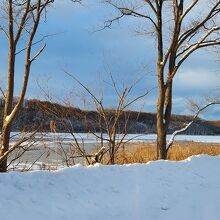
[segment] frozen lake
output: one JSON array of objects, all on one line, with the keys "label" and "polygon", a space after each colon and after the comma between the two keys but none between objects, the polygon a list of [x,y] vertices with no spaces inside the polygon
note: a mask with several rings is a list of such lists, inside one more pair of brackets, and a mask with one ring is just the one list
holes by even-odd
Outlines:
[{"label": "frozen lake", "polygon": [[[197,142],[216,143],[220,143],[220,135],[215,135],[217,136],[211,135],[202,136],[204,135],[179,135],[177,136],[176,137],[176,141],[190,141]],[[36,139],[42,139],[46,142],[62,141],[65,142],[73,142],[73,137],[71,134],[67,133],[37,133],[36,135]],[[129,134],[125,137],[124,141],[131,140],[129,141],[151,142],[156,141],[156,134]],[[75,134],[74,134],[78,142],[81,143],[91,144],[98,143],[100,140],[94,135],[90,133],[77,133]],[[20,134],[15,132],[12,133],[13,140],[15,140],[19,139]],[[119,134],[118,136],[117,134],[117,138],[119,141],[122,137],[123,136]],[[108,138],[106,134],[103,136],[106,140]],[[168,135],[168,141],[169,139],[171,135]],[[100,136],[98,133],[95,135]]]}]

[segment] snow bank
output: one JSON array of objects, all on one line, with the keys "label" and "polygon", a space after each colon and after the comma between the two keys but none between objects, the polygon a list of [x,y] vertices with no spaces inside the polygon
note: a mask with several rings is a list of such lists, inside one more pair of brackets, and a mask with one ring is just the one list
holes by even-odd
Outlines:
[{"label": "snow bank", "polygon": [[149,163],[144,165],[104,166],[97,165],[93,167],[87,167],[75,166],[72,168],[67,168],[57,172],[51,172],[41,171],[25,173],[18,173],[0,174],[0,206],[1,220],[112,220],[201,220],[220,220],[220,157],[201,156],[197,156],[181,162],[158,161]]}]

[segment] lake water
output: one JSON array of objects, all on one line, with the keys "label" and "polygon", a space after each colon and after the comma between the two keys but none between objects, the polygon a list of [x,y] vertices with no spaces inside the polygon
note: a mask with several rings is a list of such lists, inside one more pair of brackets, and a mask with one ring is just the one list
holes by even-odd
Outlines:
[{"label": "lake water", "polygon": [[[211,135],[204,135],[206,136],[200,135],[179,135],[175,137],[177,141],[190,141],[199,142],[216,143],[220,143],[220,135],[215,135],[217,136]],[[42,139],[47,142],[59,141],[61,140],[65,142],[72,142],[73,140],[73,135],[72,135],[68,133],[37,133],[35,137],[37,138],[35,139]],[[128,134],[125,138],[125,140],[136,141],[151,142],[156,140],[156,134]],[[91,144],[99,142],[99,139],[94,135],[90,133],[76,133],[74,135],[79,143],[91,143]],[[12,135],[12,140],[16,140],[20,138],[21,134],[14,132],[12,132],[11,137]],[[123,136],[119,134],[118,136],[117,134],[117,138],[119,141],[122,137]],[[108,138],[106,134],[104,134],[104,138]],[[171,135],[167,135],[168,139],[172,136]],[[95,135],[100,136],[98,133]]]}]

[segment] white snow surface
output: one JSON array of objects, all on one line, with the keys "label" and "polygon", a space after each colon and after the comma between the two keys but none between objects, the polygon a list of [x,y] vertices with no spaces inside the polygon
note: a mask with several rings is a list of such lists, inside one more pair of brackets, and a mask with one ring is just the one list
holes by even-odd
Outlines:
[{"label": "white snow surface", "polygon": [[161,161],[151,162],[147,164],[142,164],[106,166],[98,165],[88,167],[76,166],[58,171],[54,172],[44,171],[39,171],[24,173],[13,172],[5,174],[0,174],[0,206],[1,220],[112,220],[220,220],[220,156],[214,157],[203,155],[201,156],[195,156],[181,162]]}]

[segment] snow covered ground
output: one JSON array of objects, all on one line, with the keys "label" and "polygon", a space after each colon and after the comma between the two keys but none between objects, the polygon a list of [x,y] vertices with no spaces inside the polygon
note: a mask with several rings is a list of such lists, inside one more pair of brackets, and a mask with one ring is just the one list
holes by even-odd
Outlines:
[{"label": "snow covered ground", "polygon": [[188,160],[180,162],[160,161],[152,162],[142,165],[138,164],[119,166],[102,166],[98,165],[91,167],[76,166],[72,168],[66,168],[60,171],[53,172],[45,171],[40,171],[25,173],[17,173],[13,172],[6,174],[0,174],[0,206],[1,220],[112,220],[220,220],[220,157],[212,157],[203,155],[190,158]]}]

